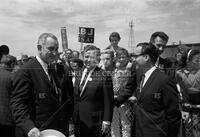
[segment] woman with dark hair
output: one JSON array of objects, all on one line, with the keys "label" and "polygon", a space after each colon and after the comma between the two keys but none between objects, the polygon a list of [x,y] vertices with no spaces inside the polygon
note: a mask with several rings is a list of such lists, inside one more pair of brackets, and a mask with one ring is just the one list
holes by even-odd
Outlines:
[{"label": "woman with dark hair", "polygon": [[[200,51],[198,50],[190,50],[187,55],[187,63],[186,67],[181,69],[177,71],[177,79],[179,92],[180,90],[183,96],[182,97],[184,104],[183,102],[183,107],[184,111],[186,111],[190,113],[190,117],[188,117],[184,120],[192,119],[185,123],[185,128],[186,137],[199,137],[200,135],[200,91]],[[184,114],[186,114],[189,116],[188,114],[184,112]]]},{"label": "woman with dark hair", "polygon": [[108,50],[109,49],[113,51],[114,53],[114,57],[116,57],[116,53],[119,49],[123,49],[122,48],[118,46],[118,44],[121,39],[120,34],[117,32],[112,32],[109,37],[110,45],[105,49]]},{"label": "woman with dark hair", "polygon": [[[113,117],[111,129],[111,133],[112,137],[131,137],[133,122],[134,118],[133,109],[133,105],[131,101],[128,100],[120,106],[115,106],[113,112]],[[116,99],[119,95],[121,91],[122,92],[124,91],[122,89],[125,87],[128,80],[130,76],[130,72],[131,73],[129,69],[127,69],[127,65],[129,62],[129,55],[127,50],[125,49],[119,49],[116,53],[116,68],[112,77],[113,82],[113,86],[114,96]]]}]

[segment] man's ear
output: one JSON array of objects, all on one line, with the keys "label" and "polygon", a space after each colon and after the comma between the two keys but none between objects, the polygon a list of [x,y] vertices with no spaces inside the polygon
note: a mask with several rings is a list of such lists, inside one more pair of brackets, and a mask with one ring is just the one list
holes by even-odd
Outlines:
[{"label": "man's ear", "polygon": [[41,45],[37,45],[37,48],[40,52],[42,48],[42,46]]},{"label": "man's ear", "polygon": [[143,56],[145,56],[145,60],[148,61],[150,60],[150,56],[147,54],[145,55]]}]

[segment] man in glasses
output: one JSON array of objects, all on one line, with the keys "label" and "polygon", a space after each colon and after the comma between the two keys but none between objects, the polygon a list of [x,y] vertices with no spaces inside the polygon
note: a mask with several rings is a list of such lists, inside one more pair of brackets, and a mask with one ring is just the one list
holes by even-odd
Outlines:
[{"label": "man in glasses", "polygon": [[39,36],[37,47],[38,52],[35,58],[32,59],[21,67],[16,74],[13,81],[13,87],[14,89],[11,96],[11,105],[17,127],[16,130],[16,137],[40,137],[40,131],[47,129],[53,129],[58,130],[67,136],[68,136],[68,120],[70,115],[73,111],[73,87],[71,78],[63,71],[53,68],[53,64],[58,58],[58,41],[55,35],[48,33],[44,33]]},{"label": "man in glasses", "polygon": [[136,94],[137,102],[135,106],[135,114],[136,118],[135,129],[136,137],[177,137],[178,134],[180,121],[181,117],[179,109],[178,100],[177,89],[175,84],[166,74],[161,72],[155,65],[158,57],[158,54],[155,47],[150,43],[139,43],[135,50],[135,59],[137,67],[142,70],[142,76],[139,82],[137,87]]},{"label": "man in glasses", "polygon": [[151,43],[156,47],[158,53],[158,57],[156,62],[155,65],[156,67],[161,69],[163,71],[168,75],[173,78],[175,77],[175,70],[176,69],[172,68],[173,63],[168,60],[165,59],[161,57],[161,55],[164,51],[169,38],[167,34],[163,32],[155,32],[151,35],[150,42]]}]

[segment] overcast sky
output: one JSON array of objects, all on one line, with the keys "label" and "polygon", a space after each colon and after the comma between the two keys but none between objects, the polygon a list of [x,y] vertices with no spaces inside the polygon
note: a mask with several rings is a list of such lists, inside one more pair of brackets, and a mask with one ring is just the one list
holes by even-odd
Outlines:
[{"label": "overcast sky", "polygon": [[135,45],[139,42],[149,41],[150,35],[156,31],[165,31],[170,37],[168,44],[181,40],[183,43],[200,42],[200,0],[0,0],[0,45],[7,44],[10,48],[10,53],[19,58],[22,54],[35,55],[37,51],[36,48],[38,36],[44,32],[50,32],[54,34],[58,37],[60,45],[60,51],[62,51],[61,42],[60,28],[64,26],[67,28],[68,46],[72,49],[80,49],[80,44],[78,41],[78,27],[91,27],[95,28],[95,45],[102,49],[108,46],[109,42],[108,38],[111,32],[116,31],[120,33],[122,39],[120,40],[119,46],[124,47],[128,47],[129,34],[130,30],[129,23],[133,18],[134,24],[134,35]]}]

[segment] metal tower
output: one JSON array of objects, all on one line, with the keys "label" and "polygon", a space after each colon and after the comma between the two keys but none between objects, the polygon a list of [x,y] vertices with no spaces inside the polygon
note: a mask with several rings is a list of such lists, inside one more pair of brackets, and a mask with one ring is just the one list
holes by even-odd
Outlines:
[{"label": "metal tower", "polygon": [[129,37],[128,46],[131,50],[133,53],[135,41],[134,38],[134,29],[133,31],[134,23],[132,19],[129,23],[130,31]]}]

